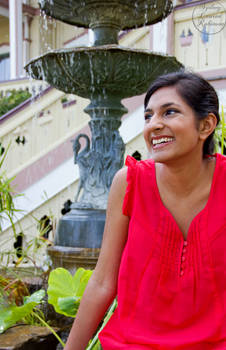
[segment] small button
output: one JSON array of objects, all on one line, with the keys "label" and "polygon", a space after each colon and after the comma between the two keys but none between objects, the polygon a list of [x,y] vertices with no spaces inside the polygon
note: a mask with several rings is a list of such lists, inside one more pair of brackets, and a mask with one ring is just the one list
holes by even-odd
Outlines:
[{"label": "small button", "polygon": [[185,253],[186,253],[187,249],[185,248],[183,248],[182,252]]},{"label": "small button", "polygon": [[184,275],[184,271],[182,269],[180,272],[180,276],[183,276]]},{"label": "small button", "polygon": [[184,270],[185,266],[185,263],[183,262],[181,262],[181,270]]},{"label": "small button", "polygon": [[186,259],[185,256],[182,256],[181,259],[183,263]]},{"label": "small button", "polygon": [[188,242],[186,241],[184,241],[183,245],[186,246],[188,245]]}]

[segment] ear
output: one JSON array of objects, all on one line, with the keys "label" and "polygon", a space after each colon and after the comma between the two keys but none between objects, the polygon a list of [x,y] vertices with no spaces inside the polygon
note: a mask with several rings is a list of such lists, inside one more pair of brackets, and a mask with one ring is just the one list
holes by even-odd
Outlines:
[{"label": "ear", "polygon": [[214,113],[209,113],[207,117],[204,119],[200,121],[199,129],[200,133],[200,139],[205,141],[209,135],[213,133],[216,127],[217,123],[217,119]]}]

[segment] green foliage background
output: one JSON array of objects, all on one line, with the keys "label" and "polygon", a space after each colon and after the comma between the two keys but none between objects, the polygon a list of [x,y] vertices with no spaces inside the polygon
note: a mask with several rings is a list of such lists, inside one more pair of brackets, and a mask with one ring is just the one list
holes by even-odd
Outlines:
[{"label": "green foliage background", "polygon": [[0,98],[0,116],[4,115],[5,114],[9,111],[17,106],[26,100],[31,97],[31,93],[29,91],[25,90],[18,90],[12,89],[14,90],[10,90],[7,92],[7,96]]}]

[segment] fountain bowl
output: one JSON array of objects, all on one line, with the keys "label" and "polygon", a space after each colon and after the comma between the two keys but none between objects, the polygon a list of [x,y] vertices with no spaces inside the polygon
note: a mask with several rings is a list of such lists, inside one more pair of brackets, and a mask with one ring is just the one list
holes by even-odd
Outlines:
[{"label": "fountain bowl", "polygon": [[81,27],[94,29],[99,26],[114,26],[118,28],[118,30],[123,29],[129,29],[141,27],[156,23],[167,17],[173,9],[172,0],[137,0],[133,1],[129,0],[53,0],[48,1],[44,0],[39,0],[39,4],[42,11],[47,15],[63,22]]},{"label": "fountain bowl", "polygon": [[51,51],[30,61],[25,68],[32,77],[39,80],[45,80],[52,86],[67,93],[71,93],[86,98],[92,99],[96,96],[102,96],[102,101],[107,100],[109,95],[111,95],[111,100],[117,100],[142,94],[146,92],[151,82],[158,76],[162,74],[179,70],[183,66],[174,57],[160,54],[153,53],[147,50],[134,49],[130,49],[114,44],[94,47],[81,47],[69,49]]}]

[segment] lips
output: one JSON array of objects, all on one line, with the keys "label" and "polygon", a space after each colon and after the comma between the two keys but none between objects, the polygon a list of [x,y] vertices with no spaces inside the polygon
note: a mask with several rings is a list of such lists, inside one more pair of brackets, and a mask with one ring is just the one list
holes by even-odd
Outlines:
[{"label": "lips", "polygon": [[175,138],[168,136],[160,136],[158,137],[153,137],[151,142],[154,149],[155,148],[159,148],[167,145],[171,143],[175,140]]}]

